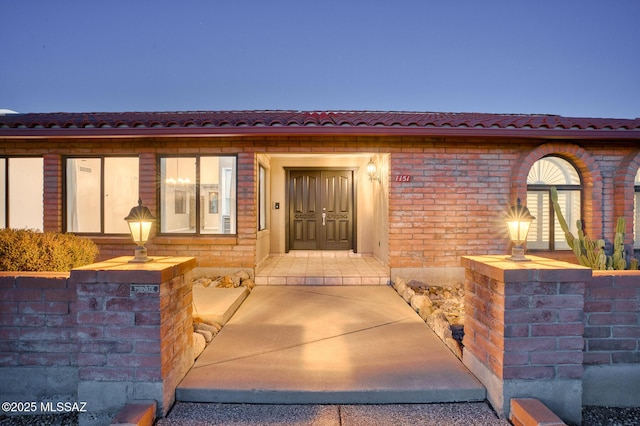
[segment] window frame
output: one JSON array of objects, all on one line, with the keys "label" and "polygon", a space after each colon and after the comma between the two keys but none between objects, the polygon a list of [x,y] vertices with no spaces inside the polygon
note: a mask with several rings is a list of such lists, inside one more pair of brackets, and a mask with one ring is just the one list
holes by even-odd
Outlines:
[{"label": "window frame", "polygon": [[[204,238],[229,237],[237,237],[238,233],[238,218],[239,210],[238,195],[239,183],[238,179],[239,173],[239,163],[237,154],[205,154],[157,154],[157,210],[158,214],[156,230],[157,230],[157,235],[165,237],[175,237],[179,236],[183,237]],[[200,212],[205,212],[209,211],[209,192],[201,193],[201,158],[231,158],[235,159],[235,172],[232,176],[235,188],[235,233],[201,233]],[[195,158],[195,209],[197,213],[195,215],[195,229],[191,232],[168,232],[162,230],[163,217],[165,213],[162,207],[163,203],[162,198],[162,187],[165,176],[162,176],[162,163],[163,159],[172,159],[175,158]],[[221,212],[220,203],[220,192],[218,192],[218,208]],[[202,196],[206,196],[204,202],[201,201]]]},{"label": "window frame", "polygon": [[45,160],[43,155],[1,155],[0,158],[5,161],[4,179],[4,188],[1,189],[4,191],[4,222],[0,224],[0,229],[5,229],[10,227],[11,212],[10,177],[10,159],[41,159],[43,164],[42,173],[42,192],[41,196],[42,206],[42,214],[41,221],[42,227],[41,231],[44,232],[44,215],[45,211],[44,194],[44,166]]},{"label": "window frame", "polygon": [[[268,168],[260,162],[258,162],[258,168],[257,191],[258,195],[257,199],[258,203],[257,207],[257,231],[263,231],[269,229],[269,216],[268,211],[269,207],[268,198]],[[264,218],[262,212],[263,208],[264,210]],[[264,227],[263,224],[263,218],[264,220]],[[263,171],[264,175],[261,175]]]},{"label": "window frame", "polygon": [[[127,232],[117,233],[105,233],[105,226],[104,198],[105,190],[104,180],[105,174],[105,160],[108,158],[134,158],[138,160],[138,198],[140,195],[140,155],[129,155],[123,154],[121,155],[68,155],[63,158],[62,189],[62,204],[63,208],[62,215],[62,226],[63,232],[68,232],[79,235],[90,236],[112,236],[116,237],[125,236],[131,235]],[[79,159],[100,159],[100,232],[92,232],[70,231],[68,228],[68,203],[69,199],[68,190],[68,160],[76,160]],[[133,203],[131,207],[136,207]]]},{"label": "window frame", "polygon": [[533,248],[528,249],[529,251],[536,252],[561,251],[566,252],[572,249],[556,249],[555,232],[555,210],[551,198],[551,188],[555,187],[559,192],[564,191],[579,191],[580,195],[580,216],[584,219],[584,187],[582,174],[572,161],[559,155],[547,155],[536,160],[532,165],[530,171],[538,161],[549,158],[558,158],[568,162],[571,167],[575,170],[578,176],[580,183],[579,185],[569,184],[556,185],[542,184],[527,184],[527,194],[530,192],[544,192],[546,197],[548,197],[549,211],[549,249]]},{"label": "window frame", "polygon": [[638,220],[640,217],[640,213],[637,209],[639,204],[640,196],[640,179],[638,179],[640,176],[640,170],[639,168],[634,179],[634,197],[633,204],[634,202],[633,217],[633,250],[640,250],[640,224]]}]

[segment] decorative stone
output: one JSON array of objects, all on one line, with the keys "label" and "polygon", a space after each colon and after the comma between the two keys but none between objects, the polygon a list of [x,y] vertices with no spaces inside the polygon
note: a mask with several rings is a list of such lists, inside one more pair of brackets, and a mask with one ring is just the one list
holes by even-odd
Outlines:
[{"label": "decorative stone", "polygon": [[217,287],[222,288],[233,288],[234,286],[234,282],[231,276],[224,276],[221,281],[220,284],[217,285]]},{"label": "decorative stone", "polygon": [[193,286],[208,287],[209,287],[212,282],[212,280],[206,277],[200,277],[193,282]]},{"label": "decorative stone", "polygon": [[194,322],[194,330],[197,331],[206,331],[210,333],[214,336],[217,334],[221,327],[221,326],[217,324],[215,325],[209,324],[202,322],[195,322],[195,319]]},{"label": "decorative stone", "polygon": [[408,287],[406,287],[406,289],[402,294],[403,299],[408,303],[410,303],[412,297],[415,296],[415,291],[412,289]]},{"label": "decorative stone", "polygon": [[249,278],[242,281],[242,285],[246,287],[251,291],[255,286],[255,282],[251,279]]},{"label": "decorative stone", "polygon": [[411,306],[416,312],[420,312],[420,311],[424,305],[428,301],[429,305],[431,305],[431,302],[428,296],[424,295],[419,295],[415,294],[411,299]]},{"label": "decorative stone", "polygon": [[195,332],[193,334],[193,343],[194,359],[195,359],[202,353],[206,346],[206,341],[203,335]]},{"label": "decorative stone", "polygon": [[205,342],[208,343],[210,343],[213,339],[213,334],[209,331],[201,329],[197,330],[196,329],[196,333],[200,334],[205,338]]}]

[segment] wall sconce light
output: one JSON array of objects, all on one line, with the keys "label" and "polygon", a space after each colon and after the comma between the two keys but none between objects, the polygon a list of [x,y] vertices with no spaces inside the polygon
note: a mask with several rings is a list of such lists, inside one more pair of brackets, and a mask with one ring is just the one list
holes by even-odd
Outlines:
[{"label": "wall sconce light", "polygon": [[377,172],[377,167],[373,160],[373,158],[372,157],[367,165],[367,171],[369,178],[370,182],[375,180],[379,182],[381,181],[380,175]]},{"label": "wall sconce light", "polygon": [[156,219],[147,207],[142,205],[141,198],[138,201],[138,206],[132,208],[128,216],[123,219],[127,221],[134,242],[137,246],[135,249],[135,257],[129,263],[142,263],[151,261],[152,259],[147,256],[147,249],[143,246],[148,240],[152,224]]},{"label": "wall sconce light", "polygon": [[527,237],[532,221],[536,219],[530,213],[526,206],[522,206],[520,198],[517,198],[517,205],[510,207],[506,220],[509,230],[510,238],[514,245],[512,249],[512,256],[507,258],[508,259],[514,261],[531,261],[524,256],[524,251],[523,244],[527,239]]}]

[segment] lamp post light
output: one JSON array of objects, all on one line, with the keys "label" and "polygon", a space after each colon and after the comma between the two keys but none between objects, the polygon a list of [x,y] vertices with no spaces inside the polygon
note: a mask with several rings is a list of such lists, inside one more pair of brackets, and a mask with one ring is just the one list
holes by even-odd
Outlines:
[{"label": "lamp post light", "polygon": [[142,263],[151,261],[152,259],[147,256],[147,249],[143,246],[148,240],[152,224],[156,219],[147,207],[142,205],[141,198],[138,201],[138,206],[132,208],[128,216],[124,218],[127,222],[134,241],[137,246],[135,249],[135,257],[129,263]]},{"label": "lamp post light", "polygon": [[512,249],[512,256],[507,258],[508,259],[514,261],[531,261],[524,256],[524,251],[523,244],[527,239],[527,237],[532,221],[536,219],[531,214],[526,206],[522,206],[520,198],[517,198],[517,205],[510,207],[506,220],[509,230],[510,238],[514,245]]}]

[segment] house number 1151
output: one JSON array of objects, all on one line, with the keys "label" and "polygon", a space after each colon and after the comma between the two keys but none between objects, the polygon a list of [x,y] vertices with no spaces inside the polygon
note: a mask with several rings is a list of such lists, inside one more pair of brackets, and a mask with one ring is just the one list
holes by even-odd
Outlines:
[{"label": "house number 1151", "polygon": [[396,175],[395,177],[395,181],[398,182],[410,182],[411,178],[411,176],[409,175]]}]

